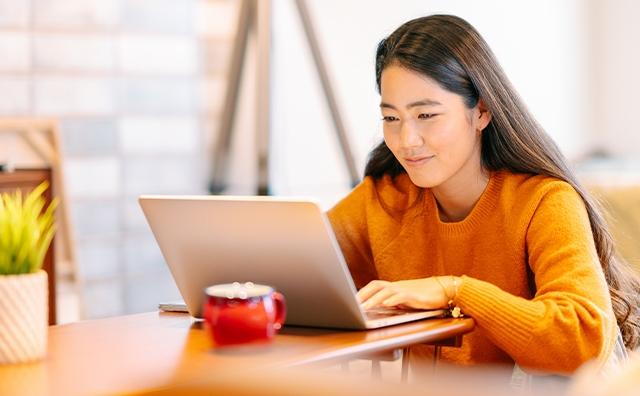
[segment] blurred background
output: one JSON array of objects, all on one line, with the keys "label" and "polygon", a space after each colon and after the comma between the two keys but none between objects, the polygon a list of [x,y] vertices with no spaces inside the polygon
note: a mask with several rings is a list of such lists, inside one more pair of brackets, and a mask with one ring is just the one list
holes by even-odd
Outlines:
[{"label": "blurred background", "polygon": [[[158,302],[180,297],[136,200],[140,194],[207,194],[227,83],[227,73],[239,16],[240,0],[0,0],[0,118],[47,117],[59,122],[64,179],[76,255],[73,270],[73,285],[59,287],[58,322],[156,310]],[[636,122],[640,71],[640,3],[633,0],[484,0],[437,1],[433,0],[308,0],[309,11],[357,168],[361,175],[369,151],[382,137],[374,75],[374,56],[377,43],[407,19],[435,13],[451,13],[467,19],[486,39],[521,96],[585,181],[603,194],[614,192],[611,211],[620,219],[640,218],[640,126]],[[315,196],[327,210],[352,188],[313,60],[293,0],[272,0],[270,89],[269,184],[271,194]],[[227,193],[254,194],[256,185],[255,110],[255,44],[250,36],[231,150]],[[22,167],[39,166],[32,153],[11,136],[0,135],[0,161]],[[620,225],[618,237],[629,261],[639,263],[640,220]]]}]

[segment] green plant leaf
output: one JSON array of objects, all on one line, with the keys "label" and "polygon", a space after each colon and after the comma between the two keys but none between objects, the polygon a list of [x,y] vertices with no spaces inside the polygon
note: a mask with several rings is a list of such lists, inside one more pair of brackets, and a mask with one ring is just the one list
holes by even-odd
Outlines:
[{"label": "green plant leaf", "polygon": [[48,182],[43,182],[23,198],[22,193],[18,190],[13,193],[1,193],[0,198],[0,274],[16,274],[34,272],[38,271],[41,267],[48,248],[54,236],[56,228],[55,219],[55,212],[59,201],[55,199],[45,208],[46,203],[43,194],[49,186]]}]

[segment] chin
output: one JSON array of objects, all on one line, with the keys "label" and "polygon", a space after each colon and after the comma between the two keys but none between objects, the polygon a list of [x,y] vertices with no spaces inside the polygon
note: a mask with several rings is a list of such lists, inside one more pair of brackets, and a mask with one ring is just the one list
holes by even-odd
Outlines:
[{"label": "chin", "polygon": [[437,175],[429,174],[422,174],[414,172],[408,172],[407,173],[412,183],[419,187],[424,188],[431,188],[436,187],[443,182],[442,178]]}]

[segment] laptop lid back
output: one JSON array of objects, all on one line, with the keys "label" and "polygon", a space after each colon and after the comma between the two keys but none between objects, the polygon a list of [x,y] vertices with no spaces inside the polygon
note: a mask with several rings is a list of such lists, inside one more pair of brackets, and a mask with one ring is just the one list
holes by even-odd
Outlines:
[{"label": "laptop lid back", "polygon": [[203,289],[213,284],[250,281],[270,285],[285,295],[288,310],[286,324],[338,328],[361,328],[365,326],[364,317],[355,298],[356,290],[328,220],[317,204],[311,201],[268,197],[190,196],[141,196],[139,201],[168,266],[192,316],[200,317],[204,298]]}]

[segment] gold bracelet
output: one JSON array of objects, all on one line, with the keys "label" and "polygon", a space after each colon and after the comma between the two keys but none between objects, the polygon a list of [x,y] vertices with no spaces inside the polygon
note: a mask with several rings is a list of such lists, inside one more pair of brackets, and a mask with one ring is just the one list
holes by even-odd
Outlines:
[{"label": "gold bracelet", "polygon": [[458,280],[456,277],[452,276],[451,275],[454,287],[454,296],[450,299],[448,303],[450,311],[452,317],[455,318],[463,317],[464,315],[461,311],[460,307],[456,305],[455,305],[454,301],[457,297],[458,291]]},{"label": "gold bracelet", "polygon": [[441,282],[438,276],[434,277],[443,290],[444,293],[447,300],[448,311],[448,315],[454,318],[458,318],[464,316],[461,310],[458,306],[454,304],[454,300],[457,296],[458,289],[458,285],[457,278],[453,276],[451,276],[452,281],[454,286],[454,295],[451,297],[448,295],[447,290]]}]

